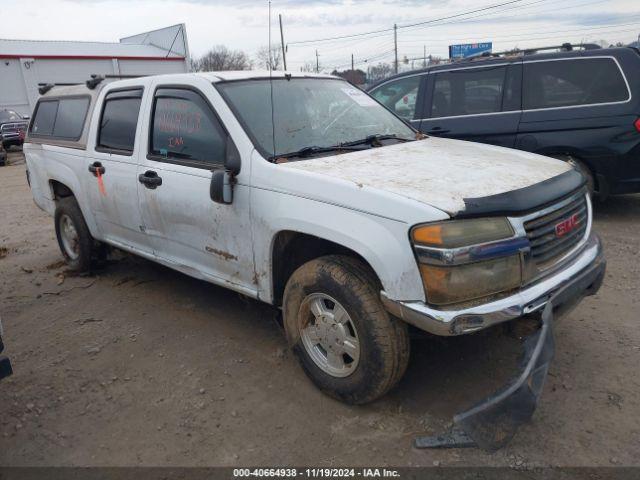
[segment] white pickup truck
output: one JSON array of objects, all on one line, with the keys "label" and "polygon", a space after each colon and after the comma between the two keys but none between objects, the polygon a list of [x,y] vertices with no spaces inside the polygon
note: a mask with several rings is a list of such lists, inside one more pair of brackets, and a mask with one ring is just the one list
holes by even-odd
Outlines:
[{"label": "white pickup truck", "polygon": [[591,231],[591,206],[581,174],[567,163],[515,150],[420,135],[375,100],[339,78],[321,75],[256,72],[224,72],[157,76],[50,89],[37,103],[24,148],[32,192],[37,205],[55,217],[55,228],[62,253],[72,268],[87,271],[105,243],[281,308],[287,337],[308,376],[325,392],[344,401],[358,404],[372,401],[389,391],[402,377],[409,359],[408,324],[436,335],[461,335],[540,312],[556,293],[563,292],[553,304],[556,311],[598,291],[605,267],[600,241]]}]

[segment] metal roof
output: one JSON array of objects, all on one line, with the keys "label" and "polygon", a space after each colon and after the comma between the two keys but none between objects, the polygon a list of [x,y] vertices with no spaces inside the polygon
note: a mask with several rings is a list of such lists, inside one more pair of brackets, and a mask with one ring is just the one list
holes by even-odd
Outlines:
[{"label": "metal roof", "polygon": [[124,59],[161,59],[165,58],[174,59],[183,59],[184,57],[174,52],[170,53],[166,50],[153,45],[143,44],[95,42],[24,40],[0,39],[0,58],[24,58],[79,59],[111,58]]}]

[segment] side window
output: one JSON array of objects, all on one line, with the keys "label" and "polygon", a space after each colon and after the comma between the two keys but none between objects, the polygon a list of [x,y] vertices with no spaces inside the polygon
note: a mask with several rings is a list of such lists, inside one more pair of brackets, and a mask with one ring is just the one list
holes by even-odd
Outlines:
[{"label": "side window", "polygon": [[370,93],[371,95],[381,103],[401,117],[410,120],[414,119],[419,86],[422,75],[416,75],[409,77],[396,80],[385,84]]},{"label": "side window", "polygon": [[40,101],[37,106],[36,111],[30,132],[35,135],[50,135],[52,134],[58,107],[58,100],[53,101]]},{"label": "side window", "polygon": [[499,67],[464,69],[451,71],[436,74],[432,98],[431,113],[431,118],[501,112],[502,108],[502,100],[505,81],[506,67]]},{"label": "side window", "polygon": [[39,136],[47,136],[58,139],[69,140],[78,140],[82,135],[90,100],[87,96],[80,98],[63,98],[55,100],[47,100],[39,102],[30,132],[34,135]]},{"label": "side window", "polygon": [[169,159],[183,160],[187,162],[208,165],[223,165],[225,156],[226,135],[222,127],[208,104],[201,95],[192,90],[167,88],[159,88],[156,93],[153,107],[152,130],[150,150],[151,155]]},{"label": "side window", "polygon": [[524,109],[535,109],[574,106],[625,101],[629,99],[630,94],[621,72],[614,60],[609,58],[595,58],[591,59],[562,60],[524,63]]},{"label": "side window", "polygon": [[72,98],[68,99],[63,99],[59,100],[59,104],[52,136],[57,138],[68,139],[78,139],[82,134],[83,129],[89,104],[89,98]]},{"label": "side window", "polygon": [[100,150],[115,151],[130,155],[133,151],[142,96],[142,89],[136,89],[132,90],[109,92],[105,98],[98,136],[97,149]]}]

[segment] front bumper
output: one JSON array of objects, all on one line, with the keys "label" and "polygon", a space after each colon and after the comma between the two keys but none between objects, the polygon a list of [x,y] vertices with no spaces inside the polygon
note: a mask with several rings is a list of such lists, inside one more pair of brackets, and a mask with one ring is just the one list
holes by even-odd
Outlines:
[{"label": "front bumper", "polygon": [[390,299],[385,292],[381,292],[381,297],[387,311],[393,315],[420,329],[439,336],[449,336],[470,333],[541,310],[556,293],[562,293],[561,298],[556,298],[554,304],[556,315],[564,313],[577,304],[584,296],[593,295],[599,290],[606,270],[606,261],[604,257],[601,242],[597,235],[591,234],[584,248],[569,264],[550,276],[507,297],[484,304],[457,310],[438,310],[420,301],[398,301]]}]

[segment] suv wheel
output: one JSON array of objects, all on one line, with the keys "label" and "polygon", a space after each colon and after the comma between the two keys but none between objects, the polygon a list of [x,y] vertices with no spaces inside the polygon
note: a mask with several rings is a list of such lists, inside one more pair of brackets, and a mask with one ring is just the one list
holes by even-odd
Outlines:
[{"label": "suv wheel", "polygon": [[376,279],[361,261],[344,256],[326,256],[308,262],[295,271],[286,285],[284,296],[284,325],[288,340],[307,375],[324,392],[333,397],[352,404],[362,404],[373,401],[388,392],[402,377],[408,364],[410,348],[407,325],[389,315],[384,309],[379,298],[380,288]]},{"label": "suv wheel", "polygon": [[60,249],[70,269],[77,272],[89,272],[93,255],[96,250],[96,243],[90,233],[75,197],[67,197],[59,200],[54,215],[56,235]]}]

